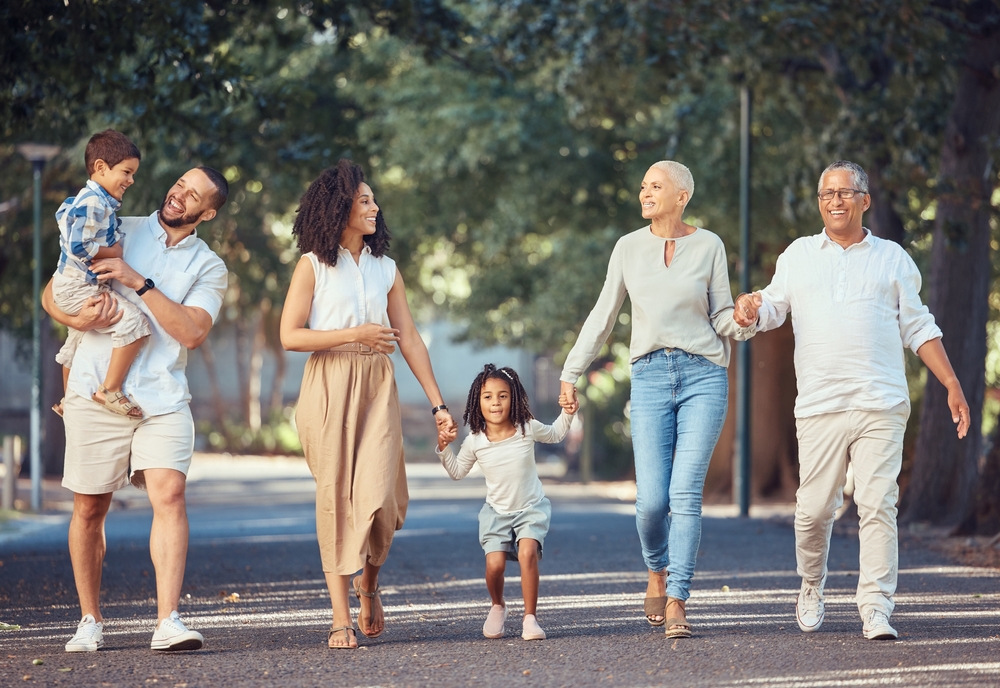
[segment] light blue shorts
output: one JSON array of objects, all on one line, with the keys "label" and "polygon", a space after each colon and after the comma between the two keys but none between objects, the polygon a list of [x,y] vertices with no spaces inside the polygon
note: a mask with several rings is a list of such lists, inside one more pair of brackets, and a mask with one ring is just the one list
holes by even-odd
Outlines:
[{"label": "light blue shorts", "polygon": [[521,511],[505,514],[497,513],[488,503],[484,504],[479,514],[480,541],[485,553],[498,552],[506,552],[508,560],[517,561],[517,542],[523,538],[535,539],[539,544],[539,559],[541,559],[544,539],[548,531],[551,519],[551,502],[544,496],[539,502]]}]

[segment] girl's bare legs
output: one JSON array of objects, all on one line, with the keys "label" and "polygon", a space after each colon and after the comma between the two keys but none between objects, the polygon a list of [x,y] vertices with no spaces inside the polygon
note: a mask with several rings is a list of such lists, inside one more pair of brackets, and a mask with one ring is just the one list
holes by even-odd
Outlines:
[{"label": "girl's bare legs", "polygon": [[538,541],[530,538],[522,538],[518,543],[518,560],[520,567],[522,591],[525,615],[536,615],[539,579],[538,559],[539,545]]},{"label": "girl's bare legs", "polygon": [[524,615],[522,635],[523,640],[542,640],[546,638],[544,630],[539,626],[536,616],[536,609],[538,593],[539,577],[538,565],[540,546],[539,541],[529,538],[522,538],[518,543],[518,560],[520,565],[522,589],[524,604]]},{"label": "girl's bare legs", "polygon": [[488,552],[486,556],[486,582],[492,603],[490,611],[484,623],[483,630],[484,636],[488,638],[502,638],[505,632],[505,624],[507,613],[503,595],[504,587],[504,577],[506,561],[506,552]]},{"label": "girl's bare legs", "polygon": [[493,605],[505,606],[503,595],[504,587],[504,578],[506,559],[506,552],[491,552],[486,554],[486,583],[491,599]]}]

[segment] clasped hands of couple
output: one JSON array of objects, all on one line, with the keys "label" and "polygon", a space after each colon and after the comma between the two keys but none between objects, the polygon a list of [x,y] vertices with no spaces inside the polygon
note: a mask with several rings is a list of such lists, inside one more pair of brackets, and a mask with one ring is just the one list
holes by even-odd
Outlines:
[{"label": "clasped hands of couple", "polygon": [[741,327],[748,327],[757,323],[759,309],[762,304],[762,298],[760,294],[756,292],[739,294],[734,305],[734,311],[733,316],[736,323]]}]

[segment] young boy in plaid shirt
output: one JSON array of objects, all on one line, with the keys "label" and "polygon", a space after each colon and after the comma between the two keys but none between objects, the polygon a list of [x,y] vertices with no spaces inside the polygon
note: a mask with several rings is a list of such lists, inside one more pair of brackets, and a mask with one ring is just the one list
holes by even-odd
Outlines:
[{"label": "young boy in plaid shirt", "polygon": [[[139,420],[143,417],[142,410],[128,399],[122,388],[127,373],[150,331],[148,321],[138,308],[90,270],[91,260],[122,256],[117,213],[125,190],[132,184],[141,159],[138,147],[122,133],[110,129],[94,135],[86,145],[85,162],[90,179],[77,195],[66,199],[55,214],[60,232],[60,257],[58,267],[53,277],[53,297],[57,306],[68,315],[76,315],[89,299],[106,293],[115,299],[122,317],[116,324],[99,331],[112,334],[113,349],[104,382],[93,396],[93,400],[113,412]],[[68,337],[55,360],[62,364],[64,384],[83,333],[71,329]],[[61,402],[52,409],[62,416]]]}]

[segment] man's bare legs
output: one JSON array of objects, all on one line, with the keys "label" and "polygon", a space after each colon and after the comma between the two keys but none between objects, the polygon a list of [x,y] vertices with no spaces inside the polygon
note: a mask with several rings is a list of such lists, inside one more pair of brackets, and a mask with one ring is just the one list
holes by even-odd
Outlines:
[{"label": "man's bare legs", "polygon": [[184,474],[172,469],[161,468],[144,470],[145,481],[153,511],[153,521],[150,533],[150,555],[155,569],[157,593],[158,622],[170,616],[178,607],[186,563],[189,528],[186,510],[185,492],[186,478]]},{"label": "man's bare legs", "polygon": [[106,547],[104,524],[112,499],[112,493],[98,495],[74,494],[74,506],[69,528],[68,542],[73,571],[81,609],[81,616],[92,615],[99,624],[103,619],[100,609],[100,592],[102,568]]}]

